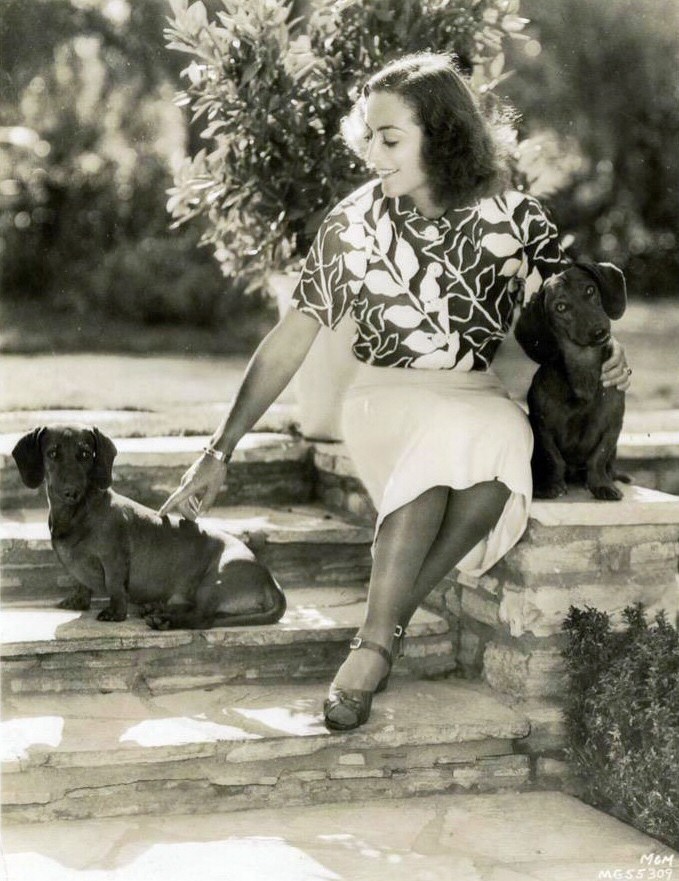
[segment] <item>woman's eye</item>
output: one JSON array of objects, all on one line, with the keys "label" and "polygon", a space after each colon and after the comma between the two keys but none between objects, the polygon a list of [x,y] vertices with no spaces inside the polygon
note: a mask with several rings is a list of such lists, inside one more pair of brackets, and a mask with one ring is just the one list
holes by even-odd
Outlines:
[{"label": "woman's eye", "polygon": [[393,141],[389,141],[385,139],[383,142],[386,147],[395,147],[398,142]]}]

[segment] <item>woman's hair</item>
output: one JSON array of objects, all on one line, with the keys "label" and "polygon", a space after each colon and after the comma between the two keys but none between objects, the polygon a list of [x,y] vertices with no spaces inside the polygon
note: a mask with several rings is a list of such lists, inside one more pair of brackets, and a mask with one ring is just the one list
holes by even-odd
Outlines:
[{"label": "woman's hair", "polygon": [[487,118],[457,64],[454,55],[421,52],[405,56],[389,64],[369,79],[350,112],[342,122],[342,134],[347,145],[363,159],[366,153],[367,129],[364,117],[367,97],[374,92],[384,92],[398,95],[411,107],[423,132],[422,163],[429,177],[433,199],[441,204],[461,206],[482,197],[499,192],[508,184],[507,153],[514,136],[509,111],[495,119]]}]

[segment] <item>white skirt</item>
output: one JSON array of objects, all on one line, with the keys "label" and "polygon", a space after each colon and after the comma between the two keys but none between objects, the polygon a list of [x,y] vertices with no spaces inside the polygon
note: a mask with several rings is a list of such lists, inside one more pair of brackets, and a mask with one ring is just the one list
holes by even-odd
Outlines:
[{"label": "white skirt", "polygon": [[494,372],[381,368],[361,363],[345,397],[342,414],[343,435],[353,462],[378,512],[375,537],[386,516],[415,499],[434,486],[464,489],[481,482],[497,479],[506,485],[511,492],[496,527],[457,564],[458,570],[477,576],[487,571],[518,541],[526,528],[532,492],[531,460],[533,436],[526,414],[508,395]]}]

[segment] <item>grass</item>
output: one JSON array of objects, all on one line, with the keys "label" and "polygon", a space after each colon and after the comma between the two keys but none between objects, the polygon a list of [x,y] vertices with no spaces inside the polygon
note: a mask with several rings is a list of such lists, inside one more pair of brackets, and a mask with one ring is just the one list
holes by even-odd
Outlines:
[{"label": "grass", "polygon": [[[4,311],[0,341],[0,410],[87,408],[160,410],[230,401],[238,385],[247,357],[273,322],[272,314],[251,318],[247,325],[201,328],[133,325],[89,315],[75,320],[24,305]],[[624,345],[634,371],[632,387],[627,395],[627,409],[641,411],[679,409],[679,303],[664,300],[652,303],[632,302],[622,320],[615,325],[615,333]],[[511,336],[504,344],[494,366],[514,395],[525,393],[535,366],[521,354]]]}]

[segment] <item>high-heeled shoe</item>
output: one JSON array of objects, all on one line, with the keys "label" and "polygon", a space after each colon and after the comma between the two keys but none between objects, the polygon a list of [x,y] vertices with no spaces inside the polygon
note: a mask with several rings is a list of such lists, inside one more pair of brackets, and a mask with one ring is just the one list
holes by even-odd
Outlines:
[{"label": "high-heeled shoe", "polygon": [[[381,655],[388,663],[388,670],[374,690],[350,689],[332,686],[323,707],[325,724],[329,730],[348,731],[363,725],[370,716],[373,695],[384,691],[388,684],[394,657],[394,647],[392,642],[392,651],[388,651],[384,646],[357,636],[350,642],[350,650],[367,649],[374,651]],[[404,629],[399,625],[394,632],[397,652],[402,653]]]},{"label": "high-heeled shoe", "polygon": [[383,693],[387,688],[391,673],[394,660],[404,656],[405,629],[399,624],[395,630],[393,636],[392,648],[390,654],[389,667],[387,672],[376,688],[374,694]]}]

